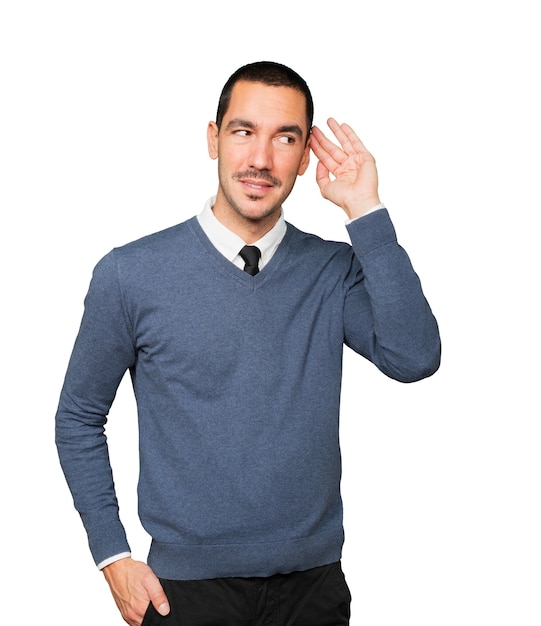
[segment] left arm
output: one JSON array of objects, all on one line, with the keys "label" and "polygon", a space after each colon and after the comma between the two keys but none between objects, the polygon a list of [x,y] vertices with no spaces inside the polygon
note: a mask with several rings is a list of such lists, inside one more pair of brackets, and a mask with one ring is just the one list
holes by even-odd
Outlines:
[{"label": "left arm", "polygon": [[351,220],[348,229],[357,261],[355,265],[344,307],[345,343],[372,361],[380,370],[396,380],[411,382],[431,375],[438,369],[440,362],[440,339],[437,323],[424,296],[419,279],[414,271],[407,253],[398,244],[392,223],[386,210],[371,212],[380,202],[378,191],[378,177],[374,159],[349,125],[338,123],[332,118],[327,122],[341,146],[334,145],[317,127],[312,128],[311,147],[318,159],[316,178],[322,196],[340,206]]},{"label": "left arm", "polygon": [[352,271],[348,279],[348,287],[344,304],[344,340],[347,345],[370,360],[384,373],[394,379],[403,382],[412,382],[430,376],[438,369],[440,362],[440,341],[437,322],[423,293],[420,281],[405,250],[398,244],[394,228],[387,210],[382,209],[354,221],[347,226],[354,252]]}]

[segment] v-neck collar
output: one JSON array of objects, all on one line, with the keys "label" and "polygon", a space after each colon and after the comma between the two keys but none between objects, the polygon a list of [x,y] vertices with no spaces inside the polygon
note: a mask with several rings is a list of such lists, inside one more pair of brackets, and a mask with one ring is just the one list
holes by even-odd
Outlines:
[{"label": "v-neck collar", "polygon": [[275,270],[282,262],[289,246],[292,234],[292,229],[288,228],[286,222],[286,231],[275,252],[267,263],[258,274],[252,276],[236,265],[224,256],[213,244],[199,222],[197,215],[187,221],[194,235],[203,247],[205,252],[214,266],[219,270],[239,282],[250,288],[256,289],[261,285],[273,274]]},{"label": "v-neck collar", "polygon": [[[220,222],[215,216],[212,209],[216,197],[211,197],[206,203],[204,209],[197,217],[198,222],[205,234],[218,251],[227,259],[238,267],[242,269],[244,264],[238,253],[246,242]],[[261,250],[260,269],[264,268],[271,259],[285,235],[287,227],[282,210],[279,219],[272,229],[256,242],[250,242]]]}]

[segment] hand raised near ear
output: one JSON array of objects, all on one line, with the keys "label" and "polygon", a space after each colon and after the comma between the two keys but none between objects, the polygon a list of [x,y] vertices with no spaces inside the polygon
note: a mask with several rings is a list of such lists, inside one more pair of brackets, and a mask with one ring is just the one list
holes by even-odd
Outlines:
[{"label": "hand raised near ear", "polygon": [[311,148],[318,159],[316,173],[316,180],[323,197],[331,201],[342,208],[351,220],[361,216],[380,203],[378,192],[378,176],[374,158],[368,151],[350,126],[346,124],[339,124],[335,119],[330,118],[327,124],[340,144],[339,146],[329,140],[319,128],[314,125],[310,141]]}]

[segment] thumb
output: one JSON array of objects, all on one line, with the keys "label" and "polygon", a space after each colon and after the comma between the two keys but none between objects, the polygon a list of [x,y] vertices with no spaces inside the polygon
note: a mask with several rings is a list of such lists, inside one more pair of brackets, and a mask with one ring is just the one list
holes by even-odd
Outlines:
[{"label": "thumb", "polygon": [[318,161],[316,168],[316,181],[323,196],[324,195],[324,191],[328,184],[331,182],[330,173],[326,166],[321,162],[323,161]]},{"label": "thumb", "polygon": [[160,615],[165,616],[170,613],[170,606],[166,595],[157,577],[153,577],[153,579],[148,581],[147,586],[147,591],[150,600],[155,609]]}]

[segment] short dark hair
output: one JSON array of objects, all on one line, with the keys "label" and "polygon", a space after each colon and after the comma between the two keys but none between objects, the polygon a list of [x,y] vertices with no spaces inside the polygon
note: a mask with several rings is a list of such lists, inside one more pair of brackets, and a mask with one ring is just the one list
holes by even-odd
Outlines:
[{"label": "short dark hair", "polygon": [[219,100],[216,118],[216,123],[219,130],[229,105],[234,85],[240,81],[245,81],[280,87],[291,87],[304,95],[306,104],[306,111],[307,131],[309,136],[313,121],[314,107],[311,92],[306,82],[297,72],[282,64],[269,61],[259,61],[242,66],[231,75],[223,87]]}]

